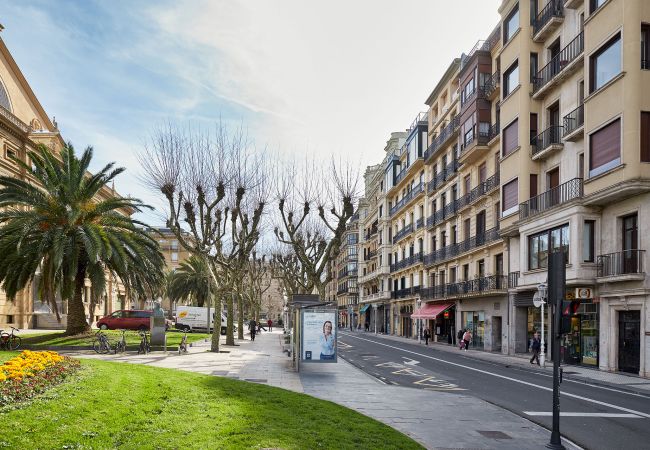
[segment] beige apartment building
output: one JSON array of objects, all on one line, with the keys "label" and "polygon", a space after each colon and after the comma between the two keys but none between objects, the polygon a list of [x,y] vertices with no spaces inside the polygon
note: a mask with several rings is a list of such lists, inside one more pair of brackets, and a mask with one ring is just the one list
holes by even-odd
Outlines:
[{"label": "beige apartment building", "polygon": [[359,322],[359,291],[357,281],[359,260],[358,262],[359,234],[359,214],[357,210],[350,221],[343,236],[339,254],[336,258],[334,264],[330,265],[333,272],[337,276],[328,284],[331,286],[336,286],[336,300],[339,317],[339,325],[350,328],[356,326]]},{"label": "beige apartment building", "polygon": [[650,309],[645,250],[650,243],[641,226],[650,216],[650,87],[649,46],[650,2],[643,0],[578,0],[538,2],[508,0],[501,5],[503,47],[499,56],[503,72],[501,94],[502,153],[501,162],[502,217],[501,228],[510,248],[510,267],[517,284],[511,291],[511,328],[513,352],[526,352],[528,336],[539,327],[539,313],[532,305],[532,296],[538,284],[545,282],[548,251],[565,251],[567,266],[567,300],[571,300],[571,331],[563,339],[562,356],[565,363],[596,366],[609,371],[625,371],[647,376],[650,372]]},{"label": "beige apartment building", "polygon": [[[64,141],[54,121],[49,118],[2,39],[0,39],[0,174],[25,179],[29,178],[27,173],[10,160],[12,156],[26,161],[28,151],[33,150],[40,144],[48,146],[56,152],[64,145]],[[60,301],[58,305],[64,321],[58,324],[48,305],[42,303],[36,293],[36,281],[18,294],[14,301],[10,301],[0,288],[0,328],[11,326],[23,328],[43,327],[50,328],[64,328],[67,309],[66,302]],[[124,303],[126,296],[125,290],[119,281],[108,277],[106,292],[92,312],[86,311],[94,320],[118,308]],[[88,310],[90,306],[90,284],[84,292],[84,302]],[[108,189],[100,194],[106,197],[116,195],[115,191]]]}]

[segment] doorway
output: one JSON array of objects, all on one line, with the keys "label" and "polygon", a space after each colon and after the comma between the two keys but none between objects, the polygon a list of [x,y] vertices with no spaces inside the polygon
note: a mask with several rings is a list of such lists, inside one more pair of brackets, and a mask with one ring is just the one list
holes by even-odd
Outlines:
[{"label": "doorway", "polygon": [[619,331],[618,354],[618,371],[638,374],[640,369],[640,311],[619,311]]},{"label": "doorway", "polygon": [[492,319],[492,351],[497,352],[502,352],[502,317],[498,316],[494,316]]}]

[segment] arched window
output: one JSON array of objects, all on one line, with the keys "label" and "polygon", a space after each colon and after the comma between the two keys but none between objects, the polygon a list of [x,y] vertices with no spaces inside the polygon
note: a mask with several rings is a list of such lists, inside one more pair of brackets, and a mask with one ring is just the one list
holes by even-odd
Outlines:
[{"label": "arched window", "polygon": [[8,94],[4,87],[4,85],[0,79],[0,106],[1,106],[10,111],[11,111],[11,107]]}]

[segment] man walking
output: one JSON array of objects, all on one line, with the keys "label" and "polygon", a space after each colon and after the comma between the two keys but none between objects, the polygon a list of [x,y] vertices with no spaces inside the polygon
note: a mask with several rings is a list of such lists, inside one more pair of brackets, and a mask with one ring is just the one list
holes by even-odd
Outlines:
[{"label": "man walking", "polygon": [[257,324],[255,320],[253,319],[251,319],[249,323],[250,334],[251,336],[251,341],[254,341],[257,330]]},{"label": "man walking", "polygon": [[538,333],[536,332],[534,335],[531,345],[531,349],[533,353],[533,355],[530,361],[530,364],[534,364],[535,359],[538,365],[540,365],[539,357],[541,349],[541,343],[540,338]]},{"label": "man walking", "polygon": [[424,331],[423,336],[425,341],[425,345],[429,346],[428,345],[428,341],[430,337],[430,333],[428,328],[425,328]]},{"label": "man walking", "polygon": [[268,329],[269,327],[269,332],[272,332],[272,319],[269,318],[267,321]]}]

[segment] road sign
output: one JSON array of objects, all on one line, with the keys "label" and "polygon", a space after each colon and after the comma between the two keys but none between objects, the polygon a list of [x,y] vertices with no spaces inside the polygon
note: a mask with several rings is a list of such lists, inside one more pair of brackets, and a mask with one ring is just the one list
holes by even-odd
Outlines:
[{"label": "road sign", "polygon": [[534,296],[533,297],[533,302],[534,306],[539,308],[544,303],[544,299],[540,296],[539,292],[535,292]]}]

